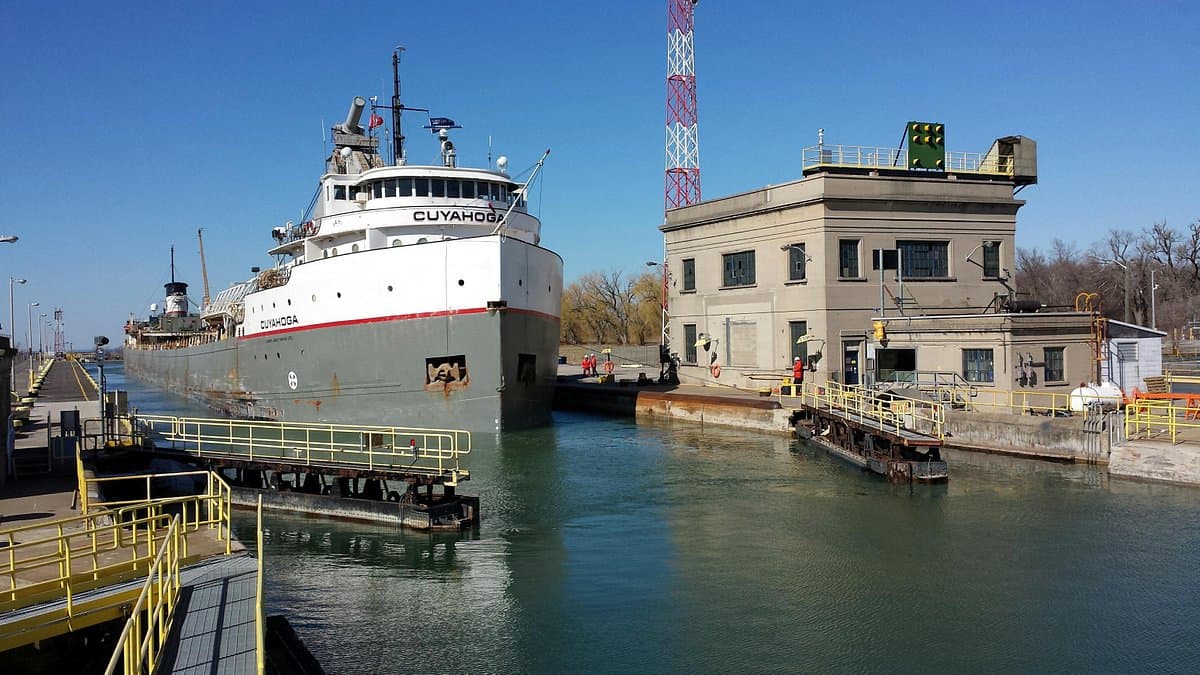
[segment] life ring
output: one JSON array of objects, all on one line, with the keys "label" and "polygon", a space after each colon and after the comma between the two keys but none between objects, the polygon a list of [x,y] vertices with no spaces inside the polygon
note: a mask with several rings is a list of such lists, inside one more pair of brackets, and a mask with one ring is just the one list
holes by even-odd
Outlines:
[{"label": "life ring", "polygon": [[719,378],[721,373],[721,366],[717,363],[713,363],[710,367],[710,372],[714,378]]},{"label": "life ring", "polygon": [[611,361],[606,361],[604,365],[604,369],[606,373],[611,374],[614,370],[614,363]]}]

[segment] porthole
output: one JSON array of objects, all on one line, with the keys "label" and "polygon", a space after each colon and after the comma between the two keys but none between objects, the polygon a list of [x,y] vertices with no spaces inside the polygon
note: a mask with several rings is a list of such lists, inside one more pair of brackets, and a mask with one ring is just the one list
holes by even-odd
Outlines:
[{"label": "porthole", "polygon": [[324,258],[328,258],[329,254],[329,251],[327,250],[323,250],[322,253],[322,257]]},{"label": "porthole", "polygon": [[464,286],[465,283],[463,279],[459,279],[458,282],[459,287]]},{"label": "porthole", "polygon": [[357,252],[361,249],[360,248],[358,244],[354,244],[353,246],[352,244],[352,252]]},{"label": "porthole", "polygon": [[402,246],[402,240],[400,239],[394,239],[391,244],[392,247],[397,247]]},{"label": "porthole", "polygon": [[416,243],[419,244],[423,244],[428,242],[428,238],[422,237],[418,239]]},{"label": "porthole", "polygon": [[333,256],[337,256],[338,254],[338,250],[336,247],[332,249],[332,254]]}]

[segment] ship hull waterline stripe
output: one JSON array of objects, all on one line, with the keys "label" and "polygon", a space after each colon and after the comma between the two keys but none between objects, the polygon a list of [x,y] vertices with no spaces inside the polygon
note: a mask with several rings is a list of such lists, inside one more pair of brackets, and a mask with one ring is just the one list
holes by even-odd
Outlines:
[{"label": "ship hull waterline stripe", "polygon": [[[488,308],[468,308],[460,309],[387,316],[328,322],[317,324],[290,327],[240,336],[238,340],[246,340],[314,330],[355,325],[419,319],[478,314],[488,312]],[[506,307],[498,310],[538,317],[553,321],[559,321],[560,317],[532,310]]]}]

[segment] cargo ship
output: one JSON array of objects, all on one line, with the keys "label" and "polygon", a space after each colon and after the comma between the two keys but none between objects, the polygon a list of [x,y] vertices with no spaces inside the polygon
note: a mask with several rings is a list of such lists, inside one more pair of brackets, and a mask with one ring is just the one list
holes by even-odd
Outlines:
[{"label": "cargo ship", "polygon": [[[557,368],[562,282],[562,259],[541,245],[540,220],[527,210],[527,191],[550,152],[546,150],[523,183],[512,179],[503,155],[484,169],[460,167],[450,132],[459,127],[447,118],[428,118],[440,152],[440,162],[422,165],[407,162],[401,114],[418,110],[401,104],[397,52],[393,56],[394,94],[390,105],[372,104],[367,129],[360,125],[367,101],[356,96],[344,121],[331,129],[333,145],[307,218],[272,229],[274,265],[209,297],[193,308],[186,283],[170,278],[162,307],[152,306],[148,317],[127,322],[124,349],[126,374],[195,399],[229,415],[257,419],[497,431],[548,424]],[[391,163],[384,161],[374,129],[385,125],[379,110],[391,112]]]}]

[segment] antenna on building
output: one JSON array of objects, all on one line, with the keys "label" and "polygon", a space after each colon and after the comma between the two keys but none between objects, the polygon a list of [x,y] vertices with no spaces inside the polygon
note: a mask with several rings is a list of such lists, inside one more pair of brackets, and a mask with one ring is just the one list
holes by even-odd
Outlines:
[{"label": "antenna on building", "polygon": [[668,10],[667,39],[666,145],[665,205],[669,209],[696,203],[701,200],[698,142],[697,94],[694,61],[694,8],[699,0],[667,0]]}]

